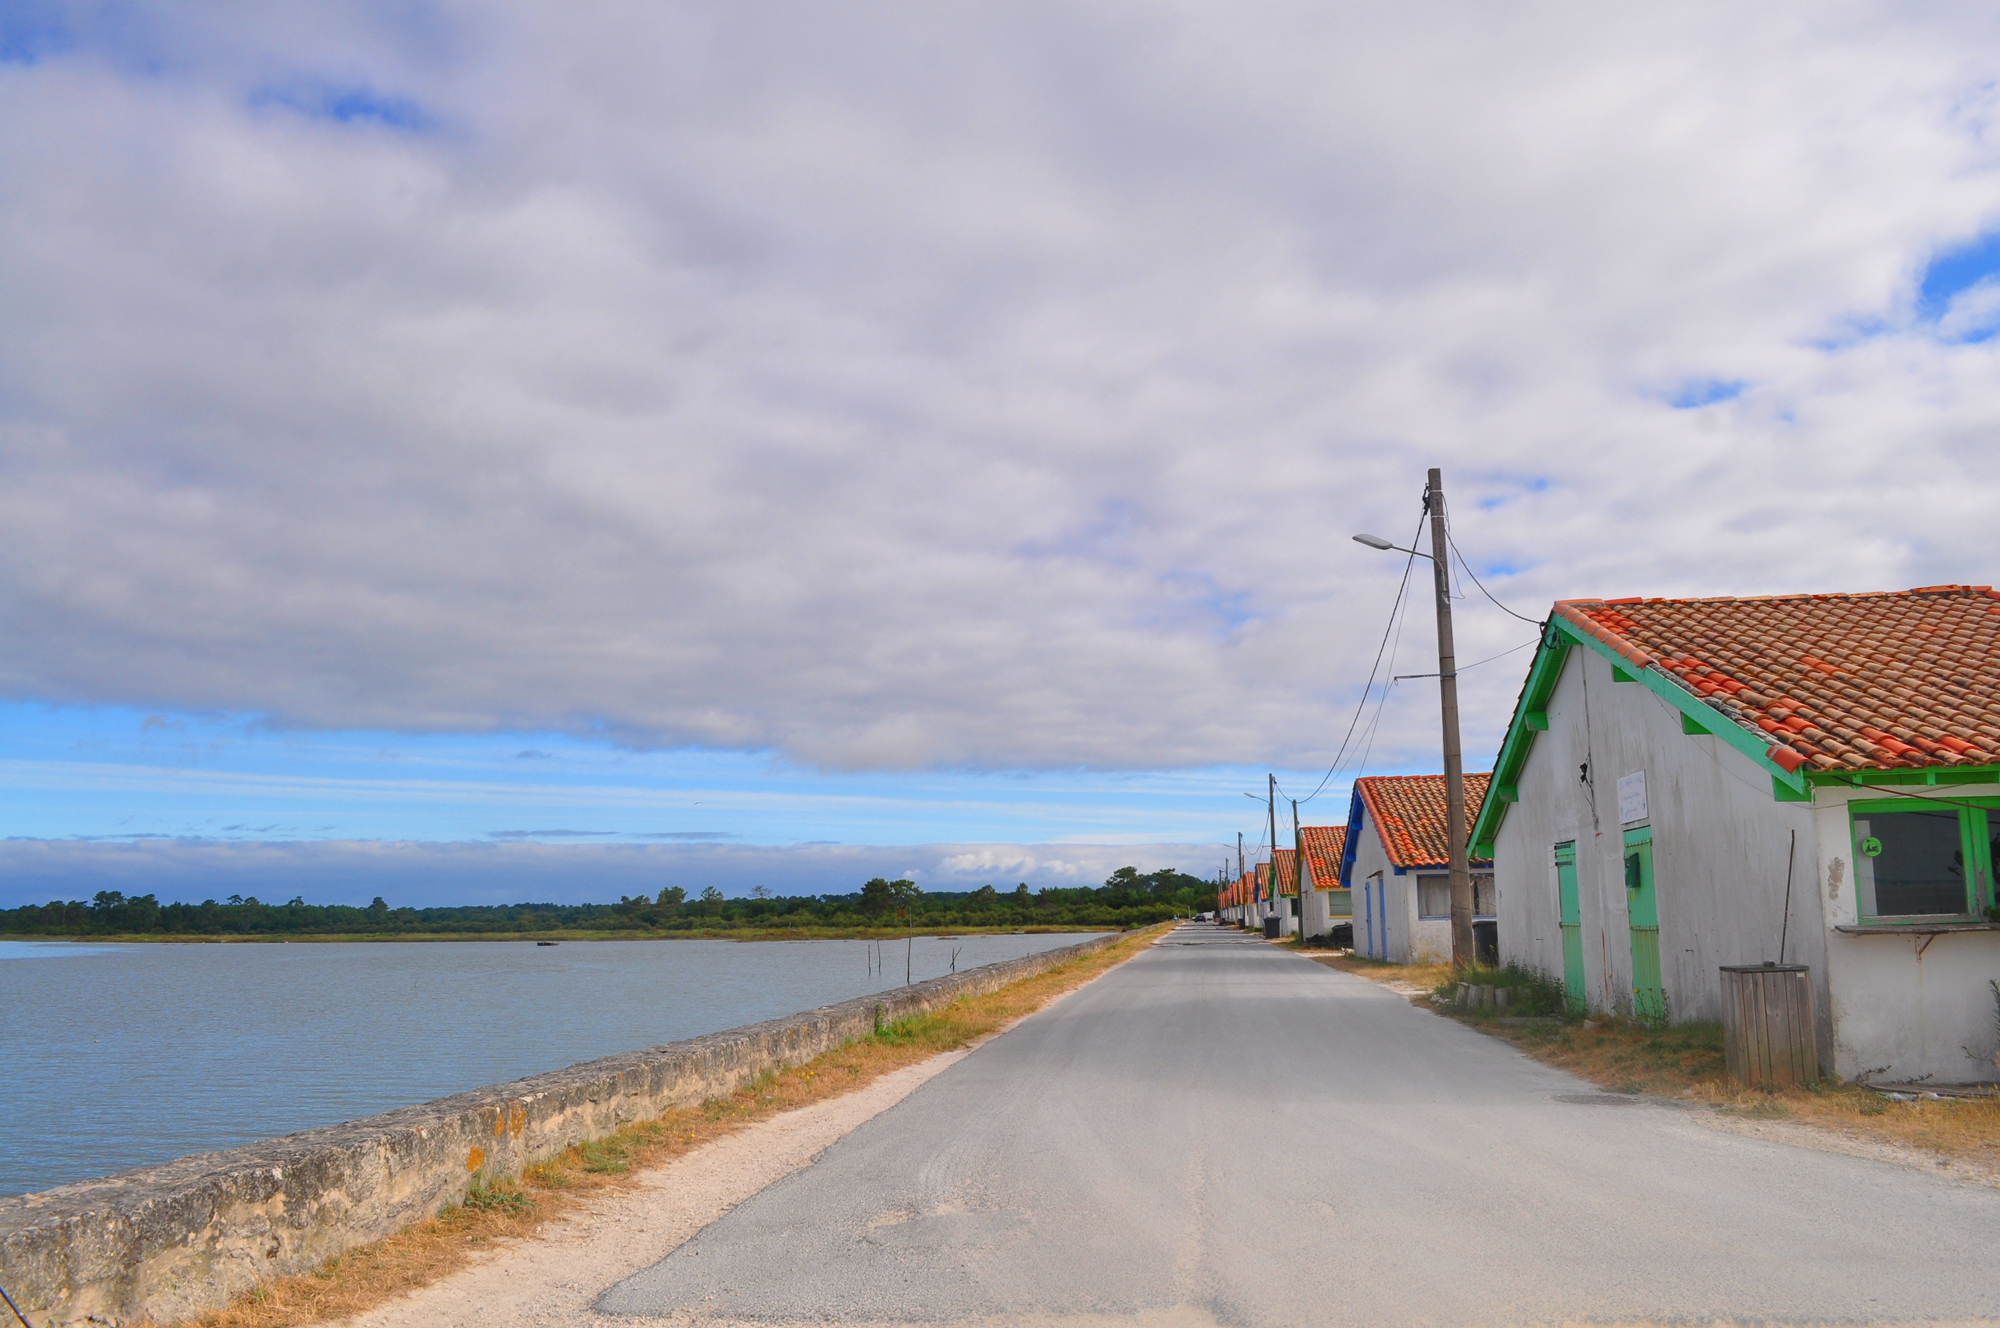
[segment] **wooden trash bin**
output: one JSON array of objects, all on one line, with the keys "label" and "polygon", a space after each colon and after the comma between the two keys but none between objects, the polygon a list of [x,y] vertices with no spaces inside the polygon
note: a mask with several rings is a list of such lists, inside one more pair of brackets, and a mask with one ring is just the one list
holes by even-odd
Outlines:
[{"label": "wooden trash bin", "polygon": [[1725,966],[1720,969],[1726,1064],[1730,1077],[1747,1086],[1773,1088],[1802,1085],[1819,1077],[1810,972],[1808,966],[1768,963],[1759,965]]}]

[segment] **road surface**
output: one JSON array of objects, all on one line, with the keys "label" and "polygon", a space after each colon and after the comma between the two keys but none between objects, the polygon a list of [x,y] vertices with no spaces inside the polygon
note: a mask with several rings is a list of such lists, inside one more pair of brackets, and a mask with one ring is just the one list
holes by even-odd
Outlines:
[{"label": "road surface", "polygon": [[1232,932],[1191,926],[980,1049],[599,1299],[599,1312],[697,1323],[1058,1321],[1313,1324],[2000,1319],[2000,1192],[1886,1163],[1718,1132],[1676,1106],[1614,1098],[1374,985]]}]

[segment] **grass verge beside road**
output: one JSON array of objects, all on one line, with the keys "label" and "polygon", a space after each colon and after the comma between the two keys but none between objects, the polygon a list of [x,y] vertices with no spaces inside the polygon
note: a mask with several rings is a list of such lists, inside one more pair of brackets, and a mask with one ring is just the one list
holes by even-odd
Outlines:
[{"label": "grass verge beside road", "polygon": [[964,998],[941,1010],[895,1023],[803,1065],[764,1076],[733,1094],[626,1127],[607,1138],[579,1145],[513,1179],[474,1191],[465,1202],[394,1235],[336,1257],[312,1272],[264,1284],[230,1307],[198,1318],[201,1328],[289,1328],[352,1316],[450,1275],[497,1242],[525,1237],[596,1195],[630,1186],[638,1172],[674,1159],[755,1122],[857,1090],[885,1074],[984,1039],[1129,958],[1170,927],[1164,924],[1129,935],[1103,950],[1075,959],[986,994]]},{"label": "grass verge beside road", "polygon": [[1522,1018],[1437,1003],[1433,997],[1456,981],[1449,965],[1399,965],[1341,955],[1311,955],[1318,962],[1389,985],[1436,1012],[1503,1039],[1536,1058],[1615,1092],[1660,1096],[1701,1104],[1729,1117],[1751,1120],[1790,1121],[1862,1142],[1901,1145],[2000,1175],[2000,1097],[1895,1102],[1862,1085],[1826,1080],[1801,1088],[1771,1091],[1741,1087],[1726,1075],[1723,1028],[1717,1023],[1688,1023],[1656,1027],[1606,1016]]}]

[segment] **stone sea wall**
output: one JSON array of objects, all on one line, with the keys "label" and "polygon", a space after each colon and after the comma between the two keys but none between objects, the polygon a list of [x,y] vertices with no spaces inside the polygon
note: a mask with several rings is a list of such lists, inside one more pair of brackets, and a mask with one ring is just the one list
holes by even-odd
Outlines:
[{"label": "stone sea wall", "polygon": [[0,1281],[36,1325],[127,1324],[149,1318],[167,1325],[221,1306],[263,1281],[308,1270],[333,1256],[391,1233],[463,1199],[474,1179],[503,1177],[630,1123],[732,1092],[766,1072],[802,1063],[896,1020],[937,1009],[961,997],[986,992],[1113,943],[1109,936],[785,1017],[580,1065],[354,1121],[0,1201]]}]

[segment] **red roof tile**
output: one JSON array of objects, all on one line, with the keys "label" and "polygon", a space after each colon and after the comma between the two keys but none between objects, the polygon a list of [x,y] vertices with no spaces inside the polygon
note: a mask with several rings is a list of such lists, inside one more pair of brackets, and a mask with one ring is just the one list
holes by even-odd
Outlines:
[{"label": "red roof tile", "polygon": [[1338,888],[1347,827],[1343,826],[1302,826],[1301,834],[1309,868],[1316,890]]},{"label": "red roof tile", "polygon": [[1674,600],[1558,601],[1553,611],[1637,666],[1656,668],[1694,693],[1724,717],[1765,737],[1772,761],[1788,769],[1849,770],[2000,763],[2000,597],[1987,586],[1934,586],[1904,592]]},{"label": "red roof tile", "polygon": [[[1354,781],[1391,863],[1397,867],[1442,866],[1449,860],[1445,777],[1441,774],[1416,776],[1369,776]],[[1491,777],[1490,773],[1465,774],[1466,824],[1468,833],[1483,803]]]},{"label": "red roof tile", "polygon": [[1277,849],[1275,855],[1279,895],[1284,896],[1297,896],[1297,880],[1296,851],[1291,849]]}]

